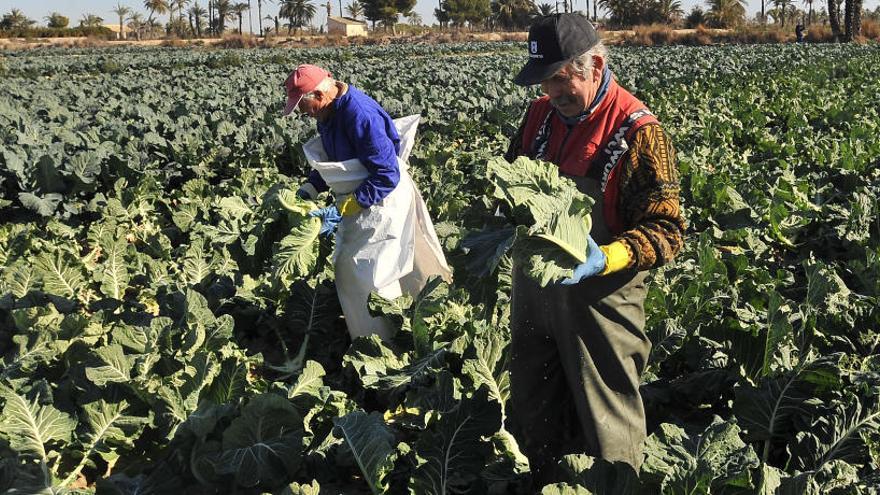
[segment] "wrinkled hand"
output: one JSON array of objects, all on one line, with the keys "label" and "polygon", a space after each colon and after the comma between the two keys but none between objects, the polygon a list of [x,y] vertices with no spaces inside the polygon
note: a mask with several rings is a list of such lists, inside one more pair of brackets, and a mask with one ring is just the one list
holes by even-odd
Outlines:
[{"label": "wrinkled hand", "polygon": [[309,216],[314,217],[318,217],[321,219],[322,223],[320,231],[320,235],[331,235],[336,229],[338,225],[342,220],[342,216],[335,205],[330,206],[309,212]]},{"label": "wrinkled hand", "polygon": [[585,262],[577,266],[574,271],[573,276],[560,282],[563,285],[571,285],[576,284],[586,279],[602,273],[606,269],[607,259],[605,254],[599,247],[592,237],[588,236],[587,258]]}]

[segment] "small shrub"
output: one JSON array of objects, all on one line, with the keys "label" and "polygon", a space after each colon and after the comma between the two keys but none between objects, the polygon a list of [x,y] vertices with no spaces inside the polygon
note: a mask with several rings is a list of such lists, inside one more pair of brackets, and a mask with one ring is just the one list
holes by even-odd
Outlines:
[{"label": "small shrub", "polygon": [[188,46],[188,43],[185,41],[175,37],[174,37],[163,40],[160,44],[160,46],[165,47],[181,48],[182,47]]},{"label": "small shrub", "polygon": [[501,33],[501,37],[503,41],[510,42],[523,42],[527,41],[528,35],[526,32],[507,32],[505,33]]},{"label": "small shrub", "polygon": [[125,68],[117,62],[112,60],[103,60],[98,67],[99,72],[106,74],[116,74],[121,73]]},{"label": "small shrub", "polygon": [[667,26],[658,24],[654,24],[646,26],[640,26],[634,29],[636,38],[641,38],[648,42],[648,40],[651,44],[645,46],[662,45],[667,45],[672,44],[675,40],[676,36],[672,29]]},{"label": "small shrub", "polygon": [[108,47],[111,43],[105,38],[97,36],[89,36],[84,39],[80,39],[74,40],[74,46],[81,48],[89,48]]},{"label": "small shrub", "polygon": [[875,40],[880,41],[880,22],[871,19],[867,19],[863,18],[861,28],[861,36],[869,40]]},{"label": "small shrub", "polygon": [[683,34],[678,37],[678,43],[693,46],[704,46],[711,45],[713,42],[712,32],[701,24],[696,26],[693,32]]},{"label": "small shrub", "polygon": [[243,65],[243,62],[240,56],[236,53],[231,52],[209,58],[206,64],[209,68],[216,69],[231,67],[238,67]]},{"label": "small shrub", "polygon": [[291,60],[282,53],[274,53],[264,59],[264,63],[271,64],[286,66],[285,67],[292,64]]},{"label": "small shrub", "polygon": [[806,28],[805,41],[813,43],[825,43],[833,41],[833,36],[830,27],[825,25],[813,24]]},{"label": "small shrub", "polygon": [[258,38],[249,35],[235,34],[228,34],[223,36],[222,40],[213,46],[220,48],[233,49],[253,48],[260,45]]}]

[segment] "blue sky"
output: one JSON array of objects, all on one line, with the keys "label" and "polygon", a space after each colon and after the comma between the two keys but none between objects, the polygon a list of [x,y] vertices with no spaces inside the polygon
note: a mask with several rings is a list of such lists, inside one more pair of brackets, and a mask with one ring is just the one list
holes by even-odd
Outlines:
[{"label": "blue sky", "polygon": [[[71,25],[78,25],[78,20],[86,13],[96,14],[104,18],[106,22],[111,23],[116,22],[112,10],[118,1],[123,5],[135,8],[146,14],[142,0],[69,0],[65,1],[53,0],[0,0],[0,13],[6,13],[13,8],[18,8],[31,18],[36,20],[41,24],[45,24],[44,17],[51,12],[56,11],[71,18]],[[437,0],[419,0],[415,10],[420,13],[425,23],[434,23],[433,11],[437,6]],[[265,16],[267,12],[275,15],[278,10],[278,0],[263,0],[263,11]],[[705,1],[697,0],[681,0],[686,12],[694,5],[704,5]],[[750,15],[760,9],[760,0],[748,0],[748,10]],[[865,8],[873,9],[879,4],[880,0],[864,0]],[[583,0],[574,0],[576,9],[582,9],[585,5]],[[338,13],[339,0],[332,0],[334,14]],[[324,19],[324,11],[322,7],[314,22]],[[256,31],[256,0],[251,0],[254,11],[255,27]],[[324,5],[327,0],[311,0],[315,5]],[[207,7],[207,0],[198,0],[203,7]],[[347,5],[351,0],[342,0],[343,6]],[[553,2],[553,0],[537,0],[541,2]],[[245,31],[247,31],[247,18],[245,18]]]}]

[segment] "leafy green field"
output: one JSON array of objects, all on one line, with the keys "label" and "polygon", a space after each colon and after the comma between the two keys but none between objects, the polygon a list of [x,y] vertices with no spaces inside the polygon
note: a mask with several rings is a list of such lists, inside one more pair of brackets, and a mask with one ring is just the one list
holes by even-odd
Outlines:
[{"label": "leafy green field", "polygon": [[[81,492],[117,494],[220,493],[380,493],[527,493],[527,467],[509,430],[507,358],[510,271],[479,279],[480,265],[458,246],[464,236],[483,227],[495,210],[485,167],[502,152],[532,94],[510,82],[525,57],[520,44],[461,44],[301,50],[202,51],[163,49],[36,51],[6,54],[0,86],[0,492],[23,494]],[[880,142],[880,47],[870,46],[783,46],[613,49],[611,65],[621,83],[648,104],[669,130],[678,151],[688,232],[686,249],[673,264],[652,272],[647,329],[654,345],[642,388],[651,433],[641,473],[580,455],[567,458],[568,484],[546,487],[544,493],[749,494],[863,494],[880,492]],[[281,118],[286,73],[299,62],[318,63],[375,97],[395,117],[418,113],[424,118],[410,164],[456,274],[453,286],[434,282],[416,299],[373,305],[402,328],[392,345],[368,338],[349,343],[326,257],[333,241],[314,239],[308,220],[280,205],[307,172],[299,145],[315,133],[314,124],[300,117]]]}]

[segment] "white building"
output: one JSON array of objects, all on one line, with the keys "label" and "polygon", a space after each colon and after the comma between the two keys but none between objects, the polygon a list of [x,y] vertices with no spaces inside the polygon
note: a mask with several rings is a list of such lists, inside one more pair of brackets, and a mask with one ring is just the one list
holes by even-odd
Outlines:
[{"label": "white building", "polygon": [[367,36],[367,26],[366,22],[353,19],[347,17],[329,16],[328,19],[328,34],[348,37],[357,36]]}]

